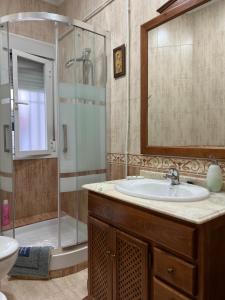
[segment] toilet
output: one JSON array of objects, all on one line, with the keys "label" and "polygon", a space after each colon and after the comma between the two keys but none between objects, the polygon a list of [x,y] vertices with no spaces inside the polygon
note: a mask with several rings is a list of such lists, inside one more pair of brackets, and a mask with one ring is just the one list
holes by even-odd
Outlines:
[{"label": "toilet", "polygon": [[[19,244],[15,239],[3,236],[0,236],[0,281],[5,277],[10,270],[14,264],[17,258],[18,251],[19,247]],[[7,299],[4,294],[0,292],[0,300],[5,300]]]}]

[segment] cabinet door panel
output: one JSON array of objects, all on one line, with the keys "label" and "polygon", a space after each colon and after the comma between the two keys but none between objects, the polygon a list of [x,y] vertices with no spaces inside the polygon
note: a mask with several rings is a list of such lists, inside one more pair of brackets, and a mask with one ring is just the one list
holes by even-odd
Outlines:
[{"label": "cabinet door panel", "polygon": [[114,273],[115,283],[116,287],[114,291],[114,299],[119,300],[144,300],[148,299],[148,269],[149,265],[148,258],[148,244],[119,231],[115,230],[114,243],[116,257],[115,255]]},{"label": "cabinet door panel", "polygon": [[111,237],[112,231],[110,228],[110,226],[93,218],[89,217],[88,223],[89,237],[89,294],[93,299],[98,300],[112,300],[112,262],[110,254],[111,244]]}]

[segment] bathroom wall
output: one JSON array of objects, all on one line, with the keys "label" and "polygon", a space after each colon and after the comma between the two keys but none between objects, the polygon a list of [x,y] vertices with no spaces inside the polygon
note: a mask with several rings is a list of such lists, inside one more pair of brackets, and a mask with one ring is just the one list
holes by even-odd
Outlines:
[{"label": "bathroom wall", "polygon": [[[141,169],[155,170],[166,172],[171,165],[176,165],[181,171],[181,173],[194,176],[205,176],[206,174],[209,162],[205,159],[162,157],[144,155],[140,155],[140,25],[159,14],[155,10],[168,1],[164,0],[145,0],[139,1],[135,0],[131,0],[131,73],[130,90],[131,94],[130,101],[130,114],[129,153],[128,161],[130,174],[138,174]],[[111,75],[112,79],[111,86],[111,99],[108,103],[108,118],[110,118],[110,126],[107,133],[110,138],[108,145],[108,164],[110,177],[114,179],[124,177],[125,147],[126,126],[127,118],[126,92],[127,86],[126,77],[115,80],[113,78],[113,70],[111,70]],[[126,9],[127,1],[123,0],[115,0],[98,14],[90,19],[89,23],[98,25],[111,32],[111,52],[116,47],[127,42],[127,24],[126,17],[127,11]],[[100,0],[85,0],[81,1],[77,0],[66,0],[59,8],[59,13],[67,15],[81,20],[85,17],[99,5],[106,1]],[[225,164],[221,160],[221,166],[225,172]],[[112,56],[109,63],[112,67]]]},{"label": "bathroom wall", "polygon": [[0,3],[0,16],[5,16],[3,15],[11,14],[19,12],[27,12],[38,11],[42,12],[44,11],[53,12],[57,12],[57,6],[50,4],[40,0],[1,0]]},{"label": "bathroom wall", "polygon": [[[14,161],[15,194],[16,199],[15,203],[16,215],[16,219],[19,219],[31,217],[39,215],[41,219],[41,214],[46,214],[57,211],[57,164],[56,159],[35,159],[33,160],[26,160]],[[48,215],[45,216],[48,218]]]}]

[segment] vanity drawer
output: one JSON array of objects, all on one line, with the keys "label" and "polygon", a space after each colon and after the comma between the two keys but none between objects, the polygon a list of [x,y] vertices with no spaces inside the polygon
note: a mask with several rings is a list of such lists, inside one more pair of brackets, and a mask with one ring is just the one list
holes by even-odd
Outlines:
[{"label": "vanity drawer", "polygon": [[155,214],[150,210],[146,210],[133,204],[128,203],[117,199],[114,199],[91,192],[89,192],[88,204],[89,214],[106,222],[120,229],[129,230],[129,233],[135,234],[139,237],[149,240],[185,256],[192,259],[196,257],[196,229],[190,226],[183,224],[175,220],[174,221]]},{"label": "vanity drawer", "polygon": [[190,298],[188,298],[172,288],[163,283],[155,278],[153,280],[153,292],[154,292],[153,296],[153,300],[190,300]]},{"label": "vanity drawer", "polygon": [[184,291],[191,295],[195,295],[196,277],[196,268],[195,266],[180,259],[168,253],[157,248],[154,248],[154,275],[159,278]]}]

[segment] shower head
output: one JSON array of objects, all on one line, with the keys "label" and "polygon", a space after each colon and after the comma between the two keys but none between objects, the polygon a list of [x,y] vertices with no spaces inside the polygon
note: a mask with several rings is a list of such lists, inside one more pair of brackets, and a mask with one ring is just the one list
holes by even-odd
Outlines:
[{"label": "shower head", "polygon": [[66,68],[70,68],[74,63],[75,61],[77,62],[81,62],[90,61],[91,48],[84,48],[82,52],[82,56],[81,57],[76,59],[74,58],[71,59],[66,62],[65,65]]},{"label": "shower head", "polygon": [[84,48],[82,52],[82,56],[81,57],[76,59],[77,62],[89,61],[90,60],[91,48]]}]

